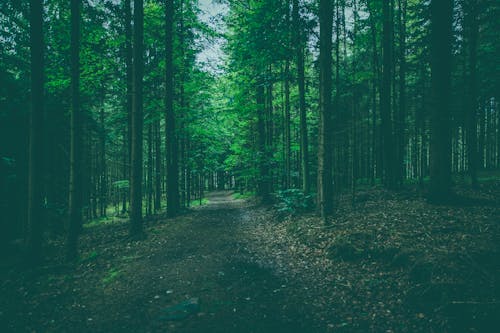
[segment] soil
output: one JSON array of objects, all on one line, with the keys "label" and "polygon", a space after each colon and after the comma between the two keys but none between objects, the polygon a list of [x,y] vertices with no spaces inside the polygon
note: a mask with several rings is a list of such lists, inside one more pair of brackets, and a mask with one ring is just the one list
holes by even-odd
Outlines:
[{"label": "soil", "polygon": [[9,264],[0,270],[0,332],[355,332],[493,332],[500,326],[500,226],[499,183],[466,195],[475,197],[468,206],[432,206],[413,193],[392,194],[379,189],[360,194],[352,207],[350,198],[338,202],[338,214],[325,224],[313,215],[280,216],[272,206],[260,206],[250,200],[235,200],[232,192],[212,192],[208,198],[208,205],[194,209],[175,219],[159,217],[146,219],[146,239],[138,241],[127,240],[128,224],[120,221],[85,229],[80,241],[82,256],[78,263],[71,265],[64,264],[61,240],[48,243],[46,251],[48,260],[36,270],[28,270]]}]

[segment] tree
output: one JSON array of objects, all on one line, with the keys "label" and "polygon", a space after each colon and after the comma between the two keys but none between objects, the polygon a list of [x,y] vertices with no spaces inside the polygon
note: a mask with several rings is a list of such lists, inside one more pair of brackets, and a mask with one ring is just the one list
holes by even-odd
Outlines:
[{"label": "tree", "polygon": [[71,137],[70,170],[69,199],[69,226],[67,240],[67,256],[71,261],[77,257],[77,243],[82,223],[82,184],[82,175],[83,161],[82,157],[83,141],[83,135],[82,131],[84,116],[83,118],[80,102],[80,22],[81,18],[80,9],[81,4],[79,0],[72,0],[71,5],[71,98]]},{"label": "tree", "polygon": [[382,39],[383,51],[382,84],[380,94],[381,125],[382,137],[383,167],[384,173],[383,177],[385,185],[390,188],[395,187],[395,165],[393,139],[393,129],[391,117],[392,113],[391,101],[392,93],[393,45],[393,33],[392,0],[390,1],[383,1],[383,34]]},{"label": "tree", "polygon": [[[132,41],[131,12],[131,4],[130,0],[123,0],[124,19],[125,41],[125,55],[126,77],[126,93],[125,110],[127,118],[127,126],[125,127],[124,140],[124,148],[125,152],[124,157],[124,178],[129,177],[130,175],[131,162],[132,124],[132,110],[133,94],[132,90],[133,84],[133,66]],[[126,195],[124,195],[122,199],[122,212],[125,213],[127,204]]]},{"label": "tree", "polygon": [[30,0],[30,35],[31,57],[31,101],[30,124],[29,155],[28,213],[28,259],[36,263],[41,259],[43,211],[43,179],[44,175],[43,160],[44,153],[43,148],[44,108],[43,92],[44,86],[43,73],[44,69],[43,52],[43,0]]},{"label": "tree", "polygon": [[133,70],[133,91],[132,124],[131,163],[130,202],[130,235],[133,237],[140,237],[143,232],[142,219],[142,182],[143,160],[143,69],[144,65],[143,60],[143,43],[144,11],[143,0],[135,0],[134,5],[134,17]]},{"label": "tree", "polygon": [[174,107],[174,72],[173,41],[174,9],[173,0],[167,0],[165,8],[165,22],[166,20],[165,32],[166,72],[165,70],[166,84],[165,107],[166,137],[166,159],[167,163],[166,167],[167,177],[167,215],[171,217],[175,216],[179,213],[180,207],[179,182],[178,149],[178,140],[176,130],[176,119]]},{"label": "tree", "polygon": [[468,30],[469,58],[468,96],[467,97],[468,103],[467,108],[468,108],[466,117],[467,121],[467,145],[468,167],[472,185],[477,188],[478,184],[478,179],[477,175],[478,165],[477,127],[477,111],[478,107],[477,98],[477,59],[478,37],[479,30],[478,19],[478,8],[477,0],[467,0],[466,3],[467,7],[466,18],[466,29]]},{"label": "tree", "polygon": [[320,81],[319,130],[318,136],[319,140],[318,153],[318,176],[317,199],[318,211],[324,219],[333,212],[333,193],[332,160],[333,140],[332,125],[333,119],[332,100],[332,41],[333,19],[333,9],[331,0],[320,0],[319,5],[320,35],[320,54],[319,58],[320,74]]},{"label": "tree", "polygon": [[432,103],[430,155],[430,198],[435,202],[445,201],[450,198],[451,186],[451,149],[450,116],[451,71],[452,28],[453,0],[432,0],[430,5],[431,7],[431,62],[432,84]]},{"label": "tree", "polygon": [[302,176],[302,189],[306,194],[310,192],[310,182],[309,159],[308,134],[307,129],[307,121],[306,100],[305,81],[304,40],[304,29],[301,23],[298,0],[293,0],[292,6],[293,6],[292,12],[293,30],[295,34],[294,44],[296,49],[297,77],[297,81],[299,93],[299,117],[300,137],[301,159],[300,163]]}]

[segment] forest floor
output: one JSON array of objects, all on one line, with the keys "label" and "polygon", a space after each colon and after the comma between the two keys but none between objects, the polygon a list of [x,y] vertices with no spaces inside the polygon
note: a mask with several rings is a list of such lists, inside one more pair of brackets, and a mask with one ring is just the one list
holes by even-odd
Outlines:
[{"label": "forest floor", "polygon": [[175,219],[154,218],[147,221],[147,239],[139,241],[127,241],[127,223],[106,224],[86,229],[81,239],[82,258],[76,265],[63,265],[61,241],[50,243],[47,247],[48,260],[36,271],[0,266],[0,332],[9,332],[279,332],[495,332],[500,324],[500,182],[483,186],[479,191],[462,190],[461,194],[468,199],[454,206],[430,205],[415,192],[393,193],[378,189],[360,193],[353,206],[347,198],[338,202],[339,211],[326,226],[314,215],[280,216],[273,207],[257,205],[251,200],[235,200],[231,192],[214,192],[208,196],[209,203]]}]

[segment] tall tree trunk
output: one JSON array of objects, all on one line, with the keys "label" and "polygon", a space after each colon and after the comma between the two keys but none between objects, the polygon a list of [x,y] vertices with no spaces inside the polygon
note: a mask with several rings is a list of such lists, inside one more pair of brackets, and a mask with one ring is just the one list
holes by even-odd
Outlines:
[{"label": "tall tree trunk", "polygon": [[[290,59],[287,55],[285,62],[284,81],[284,92],[285,96],[284,111],[284,146],[285,156],[284,160],[285,168],[284,166],[285,175],[284,180],[285,188],[291,188],[291,128],[290,121],[291,123],[290,106]],[[292,48],[290,27],[291,29],[290,18],[290,2],[291,1],[287,0],[285,4],[286,4],[286,17],[287,39],[287,47]]]},{"label": "tall tree trunk", "polygon": [[162,198],[161,184],[162,180],[161,175],[161,144],[160,121],[156,120],[154,123],[155,135],[154,142],[155,140],[155,199],[154,208],[155,212],[161,211],[161,196]]},{"label": "tall tree trunk", "polygon": [[395,176],[394,167],[395,161],[394,157],[393,134],[393,129],[391,117],[392,112],[391,103],[392,90],[391,86],[393,62],[393,42],[392,37],[393,23],[391,5],[393,1],[383,1],[383,37],[382,35],[383,53],[382,82],[380,99],[382,140],[384,179],[384,184],[389,188],[395,187]]},{"label": "tall tree trunk", "polygon": [[372,1],[368,1],[367,3],[369,14],[369,20],[371,33],[372,47],[372,63],[374,75],[372,81],[372,115],[371,158],[372,169],[370,176],[371,180],[370,180],[372,187],[375,183],[375,179],[377,175],[377,171],[380,167],[381,163],[379,163],[379,155],[377,152],[377,144],[379,137],[377,129],[377,114],[378,88],[380,84],[380,74],[377,38],[377,31],[375,21],[375,16],[374,9],[370,5]]},{"label": "tall tree trunk", "polygon": [[69,196],[69,226],[67,240],[67,255],[68,259],[73,260],[77,257],[77,243],[78,237],[82,223],[82,192],[82,175],[83,157],[82,159],[83,143],[82,122],[84,119],[81,112],[80,103],[79,81],[80,77],[80,61],[79,57],[80,45],[80,35],[81,5],[80,0],[71,0],[71,94],[72,98],[71,105],[71,132],[70,173]]},{"label": "tall tree trunk", "polygon": [[399,75],[399,101],[397,131],[397,159],[396,168],[397,185],[400,186],[403,184],[403,180],[405,176],[405,166],[404,162],[405,158],[405,144],[406,140],[405,135],[406,99],[406,16],[407,0],[398,0],[399,18]]},{"label": "tall tree trunk", "polygon": [[318,169],[318,178],[317,203],[319,212],[324,219],[333,212],[333,194],[332,159],[333,140],[332,125],[333,116],[332,103],[332,49],[333,9],[331,0],[320,0],[319,6],[320,34],[320,56],[319,60],[320,66],[320,101],[319,126]]},{"label": "tall tree trunk", "polygon": [[101,217],[106,217],[107,215],[106,211],[107,207],[107,176],[106,153],[106,135],[105,120],[104,107],[101,107],[100,114],[100,160],[99,164],[100,170],[100,179],[99,186],[100,184],[99,192],[100,214]]},{"label": "tall tree trunk", "polygon": [[299,94],[299,116],[301,161],[300,162],[302,177],[302,189],[307,195],[310,191],[309,152],[308,141],[307,122],[306,103],[305,94],[305,69],[304,50],[305,38],[299,12],[299,0],[292,0],[293,10],[292,14],[293,18],[293,31],[295,31],[295,41],[297,64],[297,79]]},{"label": "tall tree trunk", "polygon": [[257,87],[256,97],[257,109],[257,141],[259,157],[258,158],[258,162],[259,174],[257,188],[257,194],[261,197],[264,202],[268,202],[270,198],[269,177],[268,162],[266,158],[267,153],[266,152],[267,147],[266,142],[266,119],[265,96],[265,91],[262,81]]},{"label": "tall tree trunk", "polygon": [[133,52],[134,56],[133,65],[133,87],[132,130],[131,170],[130,203],[130,233],[131,237],[139,237],[143,232],[142,209],[142,185],[143,163],[143,66],[143,41],[144,15],[143,0],[134,0],[134,35]]},{"label": "tall tree trunk", "polygon": [[467,145],[468,167],[471,180],[472,186],[477,187],[478,185],[478,180],[477,176],[478,164],[477,125],[477,110],[478,106],[477,101],[477,49],[479,26],[478,28],[477,9],[477,0],[468,0],[467,2],[468,6],[466,15],[469,34],[468,38],[469,46],[469,76],[468,80],[469,102],[467,113]]},{"label": "tall tree trunk", "polygon": [[147,214],[152,216],[153,212],[153,123],[150,121],[148,125],[147,139],[148,149],[147,156],[148,154],[147,182]]},{"label": "tall tree trunk", "polygon": [[28,255],[27,259],[33,263],[39,262],[41,258],[42,238],[43,208],[43,184],[44,172],[43,163],[44,149],[43,145],[44,113],[43,87],[44,85],[43,74],[44,70],[43,41],[43,0],[30,0],[30,36],[31,58],[31,98],[32,102],[30,115],[29,158],[28,209],[28,236],[27,241]]},{"label": "tall tree trunk", "polygon": [[[132,90],[133,84],[133,60],[132,48],[131,7],[131,0],[123,0],[124,10],[124,19],[125,41],[125,54],[126,76],[126,104],[127,124],[124,137],[126,141],[125,146],[126,151],[124,167],[124,175],[129,181],[129,187],[130,185],[131,151],[132,135],[132,100],[133,94]],[[127,194],[124,190],[122,205],[122,211],[124,214],[127,210]]]},{"label": "tall tree trunk", "polygon": [[166,149],[167,171],[167,215],[170,217],[176,216],[179,212],[180,208],[179,183],[178,150],[178,140],[176,130],[176,120],[174,108],[174,74],[173,51],[173,41],[174,9],[173,0],[167,0],[165,9],[166,25],[166,40],[165,44],[166,56],[166,111],[165,115],[166,127]]},{"label": "tall tree trunk", "polygon": [[453,0],[431,0],[431,65],[433,102],[431,124],[430,161],[430,196],[433,201],[444,201],[449,199],[451,190],[451,151],[450,114],[451,72],[452,21],[453,7]]}]

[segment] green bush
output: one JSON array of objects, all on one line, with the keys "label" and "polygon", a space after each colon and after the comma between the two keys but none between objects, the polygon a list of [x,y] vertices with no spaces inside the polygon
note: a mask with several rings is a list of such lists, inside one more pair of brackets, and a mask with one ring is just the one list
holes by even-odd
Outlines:
[{"label": "green bush", "polygon": [[299,213],[305,212],[311,210],[313,206],[313,196],[309,194],[305,194],[302,190],[298,189],[289,189],[285,190],[279,191],[276,194],[276,202],[275,206],[280,213],[292,215]]}]

